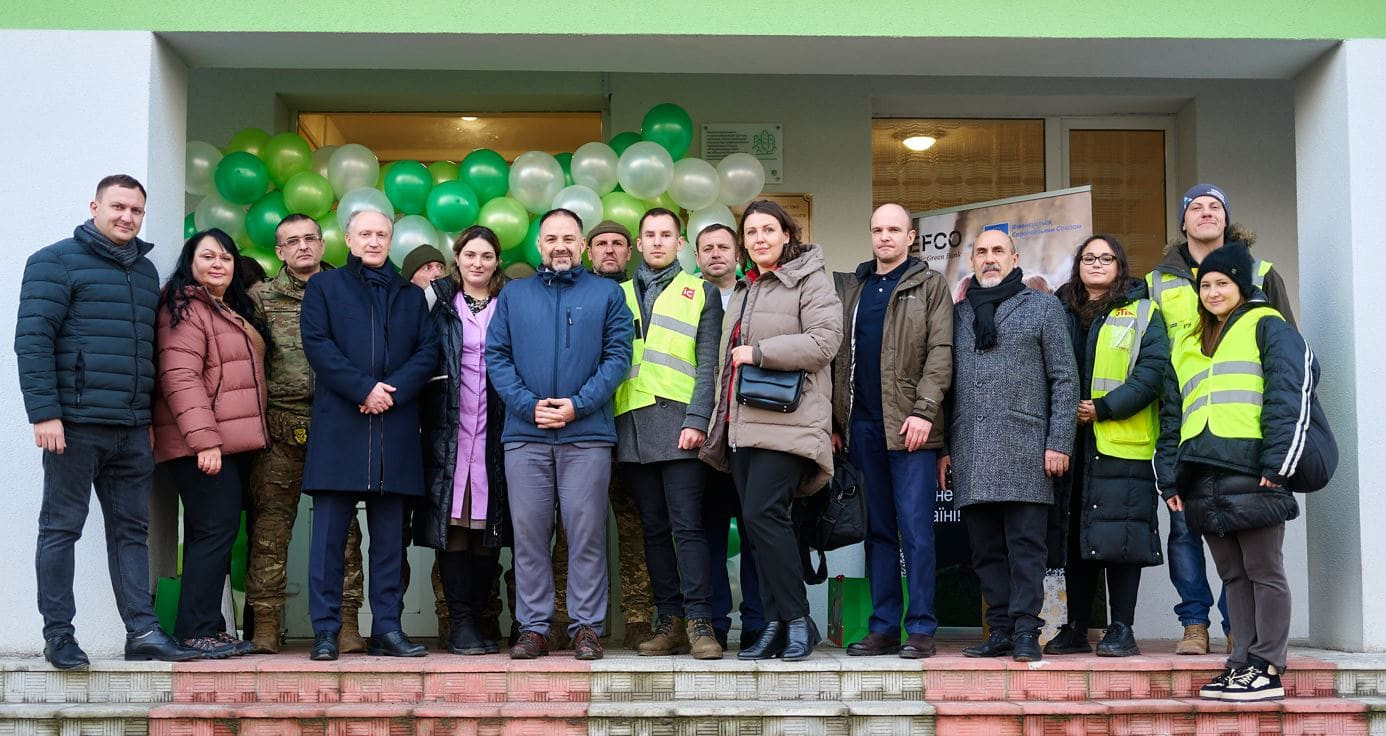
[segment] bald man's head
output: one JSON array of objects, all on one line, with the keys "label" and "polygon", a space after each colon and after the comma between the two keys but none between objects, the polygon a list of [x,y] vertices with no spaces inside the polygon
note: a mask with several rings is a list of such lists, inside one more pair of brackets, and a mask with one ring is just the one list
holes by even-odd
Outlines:
[{"label": "bald man's head", "polygon": [[888,273],[905,261],[909,254],[910,248],[916,240],[916,235],[909,212],[901,205],[894,203],[887,203],[876,208],[871,217],[870,225],[873,253],[877,266],[877,273]]}]

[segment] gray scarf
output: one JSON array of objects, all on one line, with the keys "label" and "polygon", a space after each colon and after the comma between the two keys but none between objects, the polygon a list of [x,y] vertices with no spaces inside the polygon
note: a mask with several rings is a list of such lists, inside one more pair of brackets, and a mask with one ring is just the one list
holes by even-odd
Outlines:
[{"label": "gray scarf", "polygon": [[637,296],[641,312],[642,337],[648,330],[648,326],[654,303],[663,291],[681,271],[680,265],[676,259],[673,263],[663,269],[656,271],[642,261],[638,267],[634,277]]},{"label": "gray scarf", "polygon": [[78,232],[83,235],[93,244],[108,254],[123,267],[127,269],[134,265],[140,256],[140,243],[139,239],[133,239],[125,245],[118,245],[105,236],[94,224],[93,220],[89,219],[78,228]]}]

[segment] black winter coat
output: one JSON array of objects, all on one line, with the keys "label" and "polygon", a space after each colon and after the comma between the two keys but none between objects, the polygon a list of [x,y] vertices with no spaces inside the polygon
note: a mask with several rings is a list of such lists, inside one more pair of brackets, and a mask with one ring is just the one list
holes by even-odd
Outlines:
[{"label": "black winter coat", "polygon": [[[440,278],[431,285],[438,298],[429,315],[439,342],[439,361],[435,376],[424,388],[421,411],[422,444],[426,501],[415,508],[413,533],[415,544],[440,549],[446,549],[452,507],[460,411],[460,363],[463,339],[461,317],[454,304],[458,284],[451,278]],[[501,435],[506,409],[487,379],[486,471],[489,483],[486,527],[483,532],[483,544],[490,549],[511,545],[512,535]]]},{"label": "black winter coat", "polygon": [[[1331,476],[1337,460],[1337,445],[1315,394],[1320,374],[1317,359],[1294,327],[1282,319],[1264,318],[1257,323],[1256,336],[1264,378],[1261,415],[1261,440],[1219,438],[1208,430],[1180,444],[1177,454],[1178,474],[1177,492],[1183,499],[1190,528],[1201,533],[1223,534],[1275,525],[1298,517],[1298,506],[1291,492],[1298,489],[1317,490]],[[1223,335],[1238,320],[1271,308],[1259,293],[1229,317]],[[1261,477],[1278,484],[1279,488],[1259,487]],[[1176,416],[1182,411],[1178,403],[1163,409]],[[1209,474],[1221,477],[1214,482],[1208,479]],[[1173,377],[1181,384],[1188,377]],[[1197,332],[1187,339],[1199,339]]]},{"label": "black winter coat", "polygon": [[[393,272],[385,314],[381,316],[371,287],[364,281],[362,260],[352,255],[344,268],[319,273],[307,282],[300,321],[304,353],[315,374],[313,409],[303,480],[304,492],[374,492],[418,496],[424,493],[419,417],[419,396],[437,366],[437,343],[422,290]],[[362,414],[358,409],[378,381],[395,387],[393,407],[378,415]]]},{"label": "black winter coat", "polygon": [[69,422],[124,426],[149,426],[155,377],[154,346],[159,280],[155,267],[146,255],[154,246],[137,238],[130,245],[139,249],[140,257],[127,269],[103,249],[82,226],[71,237],[40,249],[27,259],[21,285],[14,346],[25,408],[31,424],[56,418]]},{"label": "black winter coat", "polygon": [[[1178,437],[1178,423],[1161,414],[1160,439],[1153,463],[1100,455],[1097,450],[1093,425],[1079,425],[1081,457],[1076,457],[1066,480],[1074,497],[1072,507],[1080,517],[1065,520],[1077,536],[1075,548],[1082,559],[1106,563],[1156,565],[1163,561],[1158,523],[1159,487],[1174,487],[1173,451]],[[1163,397],[1166,386],[1165,378],[1170,369],[1170,348],[1163,319],[1156,309],[1141,342],[1136,364],[1123,384],[1093,402],[1098,421],[1128,418]],[[1080,397],[1089,400],[1099,332],[1111,314],[1096,318],[1085,331],[1077,314],[1065,308],[1080,375]],[[1129,285],[1123,307],[1147,296],[1146,283],[1134,279]]]}]

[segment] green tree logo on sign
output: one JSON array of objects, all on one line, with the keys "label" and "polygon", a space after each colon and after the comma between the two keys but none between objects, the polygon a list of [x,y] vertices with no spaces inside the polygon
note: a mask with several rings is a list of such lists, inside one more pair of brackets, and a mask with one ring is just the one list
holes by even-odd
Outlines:
[{"label": "green tree logo on sign", "polygon": [[777,146],[774,134],[769,129],[763,129],[755,134],[752,139],[752,153],[758,156],[774,156],[777,152]]}]

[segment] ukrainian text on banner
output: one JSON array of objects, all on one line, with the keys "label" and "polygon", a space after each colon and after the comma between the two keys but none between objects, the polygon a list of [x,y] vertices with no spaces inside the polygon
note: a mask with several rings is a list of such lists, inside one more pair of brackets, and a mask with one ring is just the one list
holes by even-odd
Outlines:
[{"label": "ukrainian text on banner", "polygon": [[1070,277],[1074,247],[1092,232],[1091,186],[1084,186],[913,214],[917,236],[915,254],[927,260],[932,268],[946,275],[955,302],[960,300],[973,273],[970,263],[970,247],[978,235],[985,230],[1001,230],[1008,233],[1016,245],[1027,285],[1050,293]]}]

